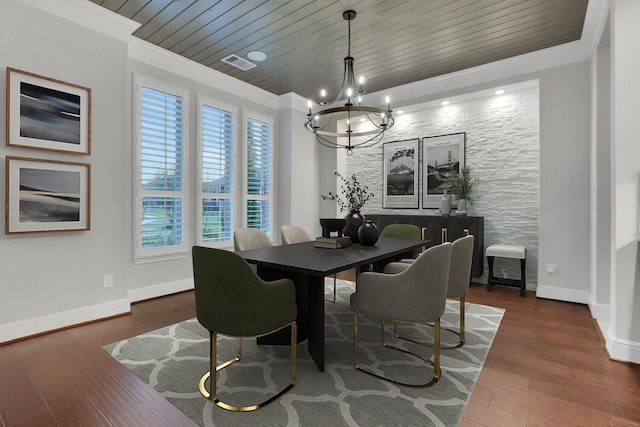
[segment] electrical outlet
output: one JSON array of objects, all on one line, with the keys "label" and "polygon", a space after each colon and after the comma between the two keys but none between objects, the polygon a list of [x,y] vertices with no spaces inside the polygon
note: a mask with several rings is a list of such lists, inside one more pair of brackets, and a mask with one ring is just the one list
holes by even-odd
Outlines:
[{"label": "electrical outlet", "polygon": [[555,275],[556,269],[556,268],[555,264],[547,264],[547,275],[551,276],[554,275]]},{"label": "electrical outlet", "polygon": [[103,278],[102,282],[103,288],[110,288],[114,286],[114,278],[112,274],[107,274],[103,276]]}]

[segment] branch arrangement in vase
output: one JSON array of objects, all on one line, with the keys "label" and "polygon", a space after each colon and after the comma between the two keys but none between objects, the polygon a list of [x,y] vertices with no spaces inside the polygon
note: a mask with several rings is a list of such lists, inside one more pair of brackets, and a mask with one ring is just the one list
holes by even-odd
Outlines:
[{"label": "branch arrangement in vase", "polygon": [[334,173],[342,182],[340,188],[342,196],[330,192],[326,195],[322,195],[322,199],[325,200],[335,201],[340,208],[341,212],[345,210],[359,212],[367,201],[374,197],[374,194],[368,191],[368,186],[361,184],[354,173],[349,179],[344,178],[339,172],[335,171]]}]

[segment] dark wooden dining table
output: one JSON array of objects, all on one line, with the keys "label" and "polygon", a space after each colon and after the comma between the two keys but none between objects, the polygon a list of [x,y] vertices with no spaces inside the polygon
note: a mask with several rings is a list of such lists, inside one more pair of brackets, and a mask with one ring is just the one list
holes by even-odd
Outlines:
[{"label": "dark wooden dining table", "polygon": [[[270,281],[282,278],[289,278],[294,281],[296,293],[298,336],[298,343],[308,338],[308,350],[320,371],[324,371],[325,356],[324,345],[324,277],[356,267],[357,272],[369,271],[369,266],[384,261],[393,261],[410,256],[412,249],[428,245],[428,241],[411,239],[380,237],[374,246],[367,246],[355,243],[345,248],[335,249],[315,247],[313,242],[307,242],[262,248],[236,252],[248,262],[257,266],[257,273],[264,280]],[[290,344],[290,337],[288,331],[282,330],[273,334],[258,338],[258,344]]]}]

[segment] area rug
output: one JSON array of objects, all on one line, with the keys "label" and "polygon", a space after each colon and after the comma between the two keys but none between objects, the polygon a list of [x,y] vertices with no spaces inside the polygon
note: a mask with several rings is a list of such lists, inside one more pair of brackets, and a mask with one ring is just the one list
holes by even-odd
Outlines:
[{"label": "area rug", "polygon": [[[466,303],[466,343],[461,349],[441,351],[442,377],[433,387],[424,389],[400,387],[353,369],[353,313],[348,302],[355,285],[351,282],[338,281],[336,303],[325,302],[325,371],[320,373],[307,351],[307,341],[298,344],[297,385],[278,400],[257,411],[246,413],[233,413],[220,408],[201,396],[198,390],[198,380],[208,369],[208,332],[192,319],[106,346],[105,350],[158,392],[176,407],[201,426],[387,426],[391,425],[452,426],[458,425],[504,313],[502,309]],[[289,383],[290,351],[288,346],[257,345],[252,338],[243,341],[243,359],[218,373],[219,398],[235,405],[247,405],[257,402]],[[359,322],[359,361],[361,366],[413,383],[425,382],[431,378],[432,368],[413,357],[380,346],[380,323],[378,319],[361,316]],[[220,337],[218,341],[219,362],[235,357],[237,340]],[[459,301],[449,301],[441,326],[457,329],[459,314]],[[433,328],[404,325],[400,327],[400,334],[428,341]],[[397,340],[399,346],[431,356],[432,349]],[[442,345],[456,344],[458,336],[443,330]],[[390,344],[396,342],[392,335],[392,325],[388,323],[386,339]],[[327,281],[327,294],[332,291]]]}]

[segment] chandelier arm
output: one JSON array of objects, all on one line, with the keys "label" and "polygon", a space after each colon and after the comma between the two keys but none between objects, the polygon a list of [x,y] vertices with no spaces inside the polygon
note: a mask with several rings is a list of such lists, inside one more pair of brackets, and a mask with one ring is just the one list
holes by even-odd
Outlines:
[{"label": "chandelier arm", "polygon": [[380,132],[380,133],[364,141],[360,142],[352,142],[351,145],[353,147],[357,147],[362,148],[374,145],[381,141],[382,140],[384,136],[384,132]]}]

